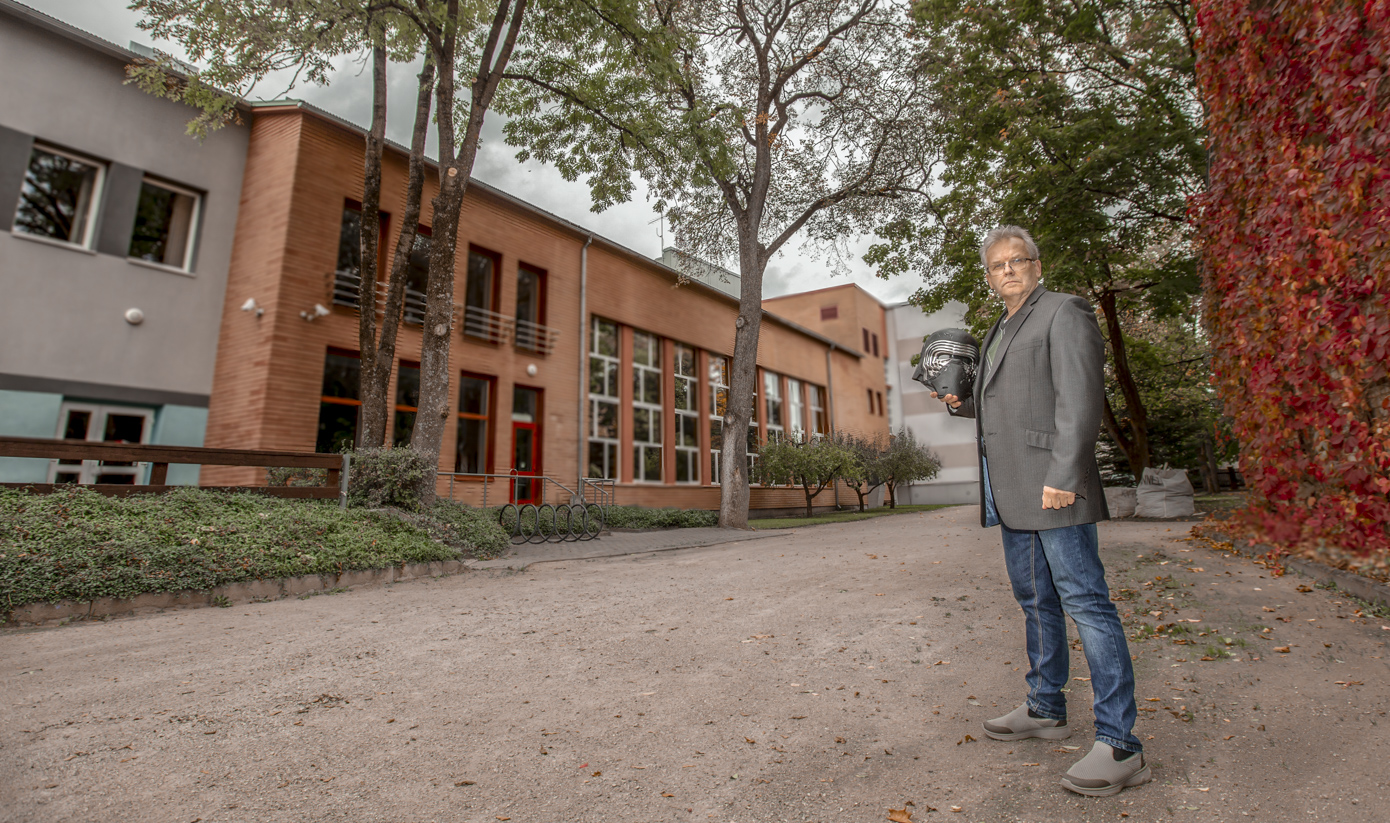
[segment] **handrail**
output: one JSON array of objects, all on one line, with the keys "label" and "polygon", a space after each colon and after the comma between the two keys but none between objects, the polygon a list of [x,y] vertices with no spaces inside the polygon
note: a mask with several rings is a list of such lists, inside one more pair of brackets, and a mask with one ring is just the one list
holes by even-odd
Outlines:
[{"label": "handrail", "polygon": [[[227,449],[16,437],[0,437],[0,456],[43,459],[151,463],[150,484],[88,484],[89,488],[110,496],[123,496],[134,493],[160,493],[182,487],[165,485],[169,464],[303,468],[321,468],[326,470],[326,485],[293,487],[241,486],[204,488],[246,489],[276,496],[326,499],[339,498],[340,506],[346,507],[349,460],[348,455],[262,450]],[[48,492],[66,484],[20,483],[0,483],[0,486]]]}]

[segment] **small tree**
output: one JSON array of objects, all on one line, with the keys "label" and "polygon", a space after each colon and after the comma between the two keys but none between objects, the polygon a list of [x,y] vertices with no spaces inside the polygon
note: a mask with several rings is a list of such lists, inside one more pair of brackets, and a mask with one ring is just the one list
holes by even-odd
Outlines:
[{"label": "small tree", "polygon": [[852,434],[839,434],[836,439],[856,455],[861,469],[857,476],[845,478],[846,482],[855,492],[858,498],[860,512],[866,510],[865,498],[885,482],[884,467],[884,460],[889,445],[881,435],[868,438]]},{"label": "small tree", "polygon": [[863,467],[856,451],[840,439],[808,437],[803,431],[768,443],[761,449],[754,471],[759,482],[770,484],[785,482],[787,478],[803,489],[806,501],[806,517],[813,517],[813,498],[838,478],[849,480],[860,476]]},{"label": "small tree", "polygon": [[925,445],[918,442],[911,430],[904,427],[893,437],[880,462],[880,468],[888,494],[890,508],[896,508],[896,488],[901,484],[935,477],[941,468],[940,458]]}]

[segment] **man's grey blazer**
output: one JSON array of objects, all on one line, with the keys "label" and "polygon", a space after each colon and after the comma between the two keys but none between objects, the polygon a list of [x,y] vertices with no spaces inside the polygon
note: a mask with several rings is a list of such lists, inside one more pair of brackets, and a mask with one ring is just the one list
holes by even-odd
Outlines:
[{"label": "man's grey blazer", "polygon": [[[1092,306],[1079,297],[1049,291],[1039,285],[1005,326],[991,369],[985,369],[984,354],[1001,326],[997,320],[982,344],[980,371],[972,397],[964,399],[952,415],[975,418],[982,456],[986,457],[996,508],[1003,523],[1013,530],[1041,530],[1108,520],[1109,514],[1100,482],[1095,452],[1104,401],[1104,344]],[[1042,509],[1043,486],[1076,493],[1075,504],[1061,509]],[[981,519],[984,526],[983,465],[981,473]]]}]

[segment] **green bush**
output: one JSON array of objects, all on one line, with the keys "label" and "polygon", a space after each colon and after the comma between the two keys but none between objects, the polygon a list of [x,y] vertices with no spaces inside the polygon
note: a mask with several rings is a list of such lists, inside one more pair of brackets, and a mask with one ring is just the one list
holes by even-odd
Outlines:
[{"label": "green bush", "polygon": [[457,558],[458,550],[430,539],[425,531],[386,514],[339,509],[336,502],[280,499],[245,493],[227,493],[188,488],[165,494],[110,498],[77,486],[43,496],[20,490],[0,489],[0,613],[33,602],[133,596],[148,592],[202,590],[238,581],[341,572]]},{"label": "green bush", "polygon": [[439,500],[426,511],[416,515],[407,515],[405,519],[423,529],[433,538],[460,549],[476,559],[491,559],[501,555],[508,549],[510,533],[499,524],[496,509],[475,508],[447,500]]},{"label": "green bush", "polygon": [[674,528],[712,527],[718,525],[718,512],[703,510],[683,510],[674,508],[650,509],[633,506],[612,506],[607,509],[606,526],[612,529],[651,529]]},{"label": "green bush", "polygon": [[266,485],[273,487],[321,487],[327,485],[327,469],[315,468],[267,467],[266,471],[267,475]]},{"label": "green bush", "polygon": [[394,507],[413,512],[420,510],[419,489],[422,482],[436,474],[436,467],[410,448],[395,448],[387,449],[373,448],[353,452],[351,458],[348,504],[352,506],[371,508]]}]

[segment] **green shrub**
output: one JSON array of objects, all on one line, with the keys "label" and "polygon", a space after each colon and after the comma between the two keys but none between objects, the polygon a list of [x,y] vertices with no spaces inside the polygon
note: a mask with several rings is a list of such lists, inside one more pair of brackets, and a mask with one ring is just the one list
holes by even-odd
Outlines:
[{"label": "green shrub", "polygon": [[321,487],[327,485],[327,469],[314,468],[267,467],[266,485],[273,487]]},{"label": "green shrub", "polygon": [[508,549],[510,533],[499,524],[496,509],[473,508],[460,503],[440,499],[426,511],[416,515],[407,515],[406,519],[422,528],[433,538],[459,549],[477,559],[491,559],[502,555]]},{"label": "green shrub", "polygon": [[110,498],[78,486],[41,496],[21,490],[0,489],[0,613],[33,602],[133,596],[148,592],[202,590],[238,581],[341,572],[456,558],[459,550],[435,541],[423,530],[382,513],[339,509],[336,502],[280,499],[245,493],[228,493],[188,488],[165,494]]},{"label": "green shrub", "polygon": [[413,512],[420,509],[419,488],[426,479],[435,476],[437,467],[409,448],[378,449],[361,449],[351,454],[351,461],[348,502],[350,506],[373,508],[394,507]]},{"label": "green shrub", "polygon": [[718,525],[718,512],[703,510],[683,510],[674,508],[650,509],[633,506],[612,506],[607,509],[606,526],[612,529],[651,529],[674,528],[711,527]]}]

